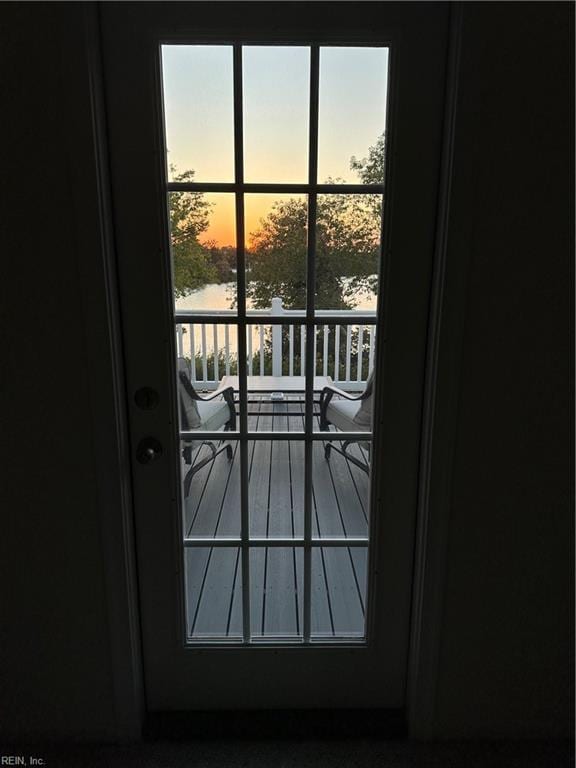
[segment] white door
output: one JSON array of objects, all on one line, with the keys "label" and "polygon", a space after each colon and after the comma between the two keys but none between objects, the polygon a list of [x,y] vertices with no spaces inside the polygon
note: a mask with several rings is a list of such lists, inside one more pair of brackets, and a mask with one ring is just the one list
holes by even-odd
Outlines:
[{"label": "white door", "polygon": [[[108,124],[133,463],[132,467],[147,704],[150,711],[234,708],[403,707],[405,687],[421,410],[442,124],[448,9],[367,3],[360,14],[353,4],[262,4],[258,20],[247,23],[241,7],[223,14],[217,4],[125,4],[101,4]],[[372,397],[350,400],[365,391],[371,371],[376,372]],[[326,384],[339,388],[326,409]]]}]

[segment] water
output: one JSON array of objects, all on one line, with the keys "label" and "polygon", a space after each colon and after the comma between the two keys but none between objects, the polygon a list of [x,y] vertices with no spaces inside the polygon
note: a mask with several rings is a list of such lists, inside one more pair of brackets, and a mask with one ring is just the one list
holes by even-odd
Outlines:
[{"label": "water", "polygon": [[193,292],[189,295],[176,300],[175,305],[176,310],[210,310],[233,309],[232,304],[234,293],[235,283],[209,284]]},{"label": "water", "polygon": [[[177,299],[175,303],[176,310],[210,310],[233,309],[232,303],[235,295],[235,283],[209,284],[193,292],[188,296]],[[355,309],[362,310],[369,310],[374,311],[376,308],[376,298],[374,294],[362,295]],[[254,308],[251,300],[247,297],[247,309]]]}]

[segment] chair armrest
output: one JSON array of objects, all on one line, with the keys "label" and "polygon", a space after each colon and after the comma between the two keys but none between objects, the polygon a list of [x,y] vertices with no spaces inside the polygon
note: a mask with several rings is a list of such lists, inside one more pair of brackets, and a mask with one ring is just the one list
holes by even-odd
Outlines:
[{"label": "chair armrest", "polygon": [[366,389],[358,395],[353,395],[332,385],[328,385],[323,388],[320,397],[321,402],[322,399],[329,396],[330,400],[335,394],[351,401],[360,401],[366,398],[370,394]]},{"label": "chair armrest", "polygon": [[233,386],[227,386],[218,389],[206,395],[200,395],[194,391],[195,399],[205,401],[210,401],[223,394],[226,400],[226,395],[228,392],[233,398],[234,390]]}]

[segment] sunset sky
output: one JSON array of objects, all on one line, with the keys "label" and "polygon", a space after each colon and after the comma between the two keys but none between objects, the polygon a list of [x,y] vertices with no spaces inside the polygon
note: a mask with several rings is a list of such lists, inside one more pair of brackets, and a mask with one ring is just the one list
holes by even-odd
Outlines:
[{"label": "sunset sky", "polygon": [[[162,47],[166,136],[168,163],[176,166],[176,173],[193,168],[196,181],[229,182],[234,181],[232,46],[171,46]],[[244,173],[246,182],[306,182],[308,162],[309,49],[305,47],[279,46],[248,46],[243,48]],[[323,48],[320,52],[320,85],[318,178],[339,177],[350,183],[358,180],[349,168],[351,155],[362,159],[384,130],[387,85],[388,51],[384,48]],[[201,240],[216,240],[219,245],[235,244],[234,195],[206,195],[215,205],[211,217],[210,227]],[[259,220],[272,208],[273,196],[258,195],[246,200],[246,236],[258,228]]]}]

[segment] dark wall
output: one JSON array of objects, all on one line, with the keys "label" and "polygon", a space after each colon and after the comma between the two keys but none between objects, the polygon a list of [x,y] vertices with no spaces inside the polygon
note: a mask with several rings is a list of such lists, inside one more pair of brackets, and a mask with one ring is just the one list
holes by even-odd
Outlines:
[{"label": "dark wall", "polygon": [[[571,489],[571,324],[572,165],[571,95],[573,7],[566,3],[464,3],[462,46],[448,248],[449,270],[464,262],[468,270],[464,299],[459,401],[452,404],[457,409],[447,559],[434,732],[443,736],[567,736],[572,728],[573,675],[571,669],[572,579],[570,565],[573,548]],[[445,301],[460,301],[460,297],[448,294]]]},{"label": "dark wall", "polygon": [[[435,735],[565,735],[570,728],[570,556],[572,546],[568,464],[571,421],[568,414],[570,186],[569,55],[569,4],[464,4],[464,32],[448,257],[469,263],[455,452],[437,696],[432,730]],[[80,278],[86,232],[79,232],[79,191],[72,180],[78,115],[74,105],[82,100],[82,60],[77,57],[83,22],[77,4],[1,4],[1,79],[4,135],[1,143],[2,371],[3,411],[2,444],[2,636],[0,640],[0,738],[109,738],[114,732],[114,697],[91,429],[86,411],[90,382]]]},{"label": "dark wall", "polygon": [[2,591],[0,654],[0,744],[11,738],[107,738],[113,733],[114,717],[101,536],[97,504],[89,401],[88,356],[95,351],[88,348],[79,274],[85,254],[80,247],[79,210],[89,202],[91,189],[74,189],[74,178],[88,151],[78,140],[83,100],[82,63],[76,53],[84,31],[78,4],[8,3],[0,7],[0,78],[2,113],[0,192],[2,351],[1,502],[0,562]]}]

